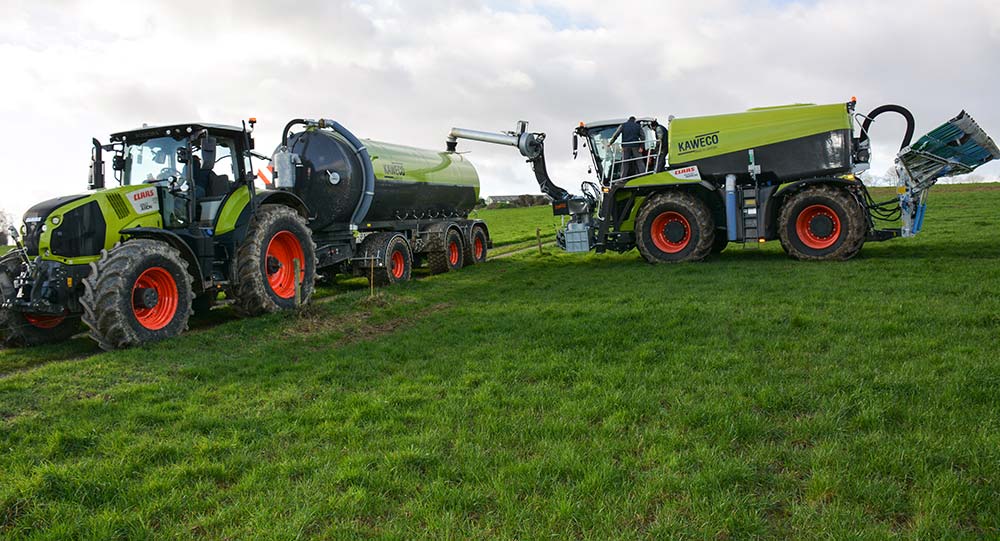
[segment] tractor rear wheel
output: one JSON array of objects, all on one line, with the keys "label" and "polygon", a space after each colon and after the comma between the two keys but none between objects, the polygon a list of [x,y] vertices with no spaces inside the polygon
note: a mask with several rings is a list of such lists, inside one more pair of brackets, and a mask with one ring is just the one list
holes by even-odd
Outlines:
[{"label": "tractor rear wheel", "polygon": [[644,203],[637,216],[635,226],[638,250],[649,263],[662,263],[692,261],[701,261],[711,253],[715,241],[716,231],[710,211],[703,201],[691,194],[677,191],[670,191],[652,196]]},{"label": "tractor rear wheel", "polygon": [[366,269],[365,274],[373,281],[373,285],[381,287],[410,280],[412,269],[413,258],[408,241],[403,235],[396,233],[378,233],[365,238],[362,244],[362,252],[365,258],[373,258],[367,263],[375,267]]},{"label": "tractor rear wheel", "polygon": [[[35,346],[67,340],[79,331],[79,317],[60,315],[29,314],[9,309],[0,308],[0,344],[10,347],[23,346]],[[0,259],[0,303],[9,299],[13,299],[16,293],[13,283],[14,279],[20,274],[22,262],[18,251]]]},{"label": "tractor rear wheel", "polygon": [[438,274],[461,269],[463,265],[463,241],[461,233],[455,229],[448,229],[445,235],[445,241],[443,247],[427,253],[428,265],[432,274]]},{"label": "tractor rear wheel", "polygon": [[787,198],[782,206],[778,223],[780,241],[785,251],[794,259],[822,261],[851,259],[860,251],[864,243],[867,224],[864,215],[864,210],[854,197],[844,189],[826,185],[820,185],[807,188]]},{"label": "tractor rear wheel", "polygon": [[[255,316],[295,307],[295,289],[298,281],[301,304],[307,303],[313,294],[316,278],[316,266],[315,245],[305,219],[294,210],[283,205],[262,205],[256,212],[249,226],[246,238],[238,248],[233,280],[234,308],[241,316]],[[295,276],[294,266],[297,259],[300,267],[299,276]]]},{"label": "tractor rear wheel", "polygon": [[478,224],[473,226],[469,242],[464,244],[463,251],[463,264],[467,266],[485,262],[487,257],[487,252],[488,238],[484,227]]},{"label": "tractor rear wheel", "polygon": [[91,264],[91,273],[84,281],[84,294],[81,300],[84,309],[83,320],[89,329],[90,335],[105,351],[136,346],[177,336],[187,329],[194,298],[191,275],[179,251],[165,242],[147,239],[138,239],[123,243],[108,251],[104,251],[100,260]]}]

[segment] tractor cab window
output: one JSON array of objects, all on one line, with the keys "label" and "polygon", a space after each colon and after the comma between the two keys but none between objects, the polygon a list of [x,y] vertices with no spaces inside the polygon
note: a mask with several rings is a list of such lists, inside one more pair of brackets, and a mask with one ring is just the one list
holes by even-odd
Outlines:
[{"label": "tractor cab window", "polygon": [[177,150],[184,147],[186,143],[184,139],[177,140],[169,137],[151,139],[140,143],[127,145],[124,153],[125,163],[123,178],[123,185],[133,185],[169,181],[171,177],[182,178],[182,164],[177,163]]},{"label": "tractor cab window", "polygon": [[[618,129],[619,125],[609,125],[607,126],[591,128],[588,133],[595,163],[600,179],[604,183],[621,180],[623,176],[623,154],[622,142],[620,137],[612,144],[608,145]],[[644,138],[641,151],[644,156],[652,156],[656,146],[655,131],[643,122],[642,126]],[[636,165],[640,174],[650,171],[646,163],[640,163]]]},{"label": "tractor cab window", "polygon": [[198,215],[197,220],[204,225],[211,225],[217,215],[226,196],[231,192],[238,177],[238,170],[234,143],[232,139],[217,137],[215,163],[209,167],[202,167],[202,154],[199,146],[195,145],[192,150],[193,157],[192,162],[195,188],[198,200]]}]

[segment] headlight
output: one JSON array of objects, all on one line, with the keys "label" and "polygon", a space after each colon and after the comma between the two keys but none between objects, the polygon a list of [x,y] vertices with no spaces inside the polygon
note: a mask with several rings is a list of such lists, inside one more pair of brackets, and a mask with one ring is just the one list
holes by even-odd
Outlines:
[{"label": "headlight", "polygon": [[61,221],[60,218],[61,217],[55,216],[51,218],[51,222],[55,227],[55,225],[59,225],[60,221]]}]

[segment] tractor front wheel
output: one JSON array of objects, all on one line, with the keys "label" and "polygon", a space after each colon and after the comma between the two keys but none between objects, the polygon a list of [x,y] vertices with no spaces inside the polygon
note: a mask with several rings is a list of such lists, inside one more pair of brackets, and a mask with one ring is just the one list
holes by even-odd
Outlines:
[{"label": "tractor front wheel", "polygon": [[710,254],[714,245],[716,233],[711,213],[705,203],[693,195],[684,192],[672,191],[652,196],[644,203],[637,216],[635,226],[638,250],[649,263],[664,263],[703,260]]},{"label": "tractor front wheel", "polygon": [[852,195],[842,188],[821,185],[807,188],[789,197],[783,204],[778,222],[780,239],[783,248],[791,257],[801,260],[846,260],[855,256],[863,246],[867,227],[863,208]]},{"label": "tractor front wheel", "polygon": [[81,300],[84,309],[83,320],[89,329],[90,336],[105,350],[128,348],[177,336],[187,329],[194,297],[191,278],[186,263],[178,250],[164,242],[148,239],[138,239],[120,244],[111,250],[103,252],[100,260],[91,264],[91,273],[84,281],[84,294]]},{"label": "tractor front wheel", "polygon": [[[301,304],[307,303],[313,293],[316,280],[316,266],[315,245],[305,219],[289,207],[278,205],[264,205],[257,209],[248,229],[247,235],[238,249],[232,291],[235,298],[234,308],[241,316],[255,316],[295,307],[295,292],[298,285]],[[297,260],[299,269],[298,277],[294,272]]]},{"label": "tractor front wheel", "polygon": [[[68,339],[79,331],[79,318],[67,315],[55,315],[31,314],[9,309],[0,308],[0,343],[7,347],[34,346],[63,341]],[[13,283],[15,277],[20,273],[22,262],[19,251],[17,254],[11,254],[0,260],[0,304],[15,297],[16,292]]]}]

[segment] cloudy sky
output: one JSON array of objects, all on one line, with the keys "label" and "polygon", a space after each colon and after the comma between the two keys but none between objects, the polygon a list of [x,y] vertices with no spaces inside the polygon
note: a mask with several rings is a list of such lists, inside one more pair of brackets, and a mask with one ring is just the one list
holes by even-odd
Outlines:
[{"label": "cloudy sky", "polygon": [[[294,2],[172,0],[160,2],[0,0],[4,17],[0,30],[4,83],[0,88],[0,163],[4,163],[0,207],[19,215],[35,201],[85,190],[90,138],[141,125],[194,120],[238,124],[242,118],[258,117],[258,148],[272,148],[285,121],[293,117],[333,117],[362,137],[440,149],[450,126],[507,131],[521,118],[549,134],[550,170],[558,183],[574,190],[586,176],[586,163],[571,161],[570,132],[579,121],[639,114],[662,118],[738,111],[749,107],[800,102],[833,103],[858,97],[861,112],[889,102],[908,106],[917,116],[918,136],[966,108],[992,134],[1000,137],[1000,2],[985,0],[784,1],[544,0],[501,1],[497,0],[309,0]],[[538,192],[529,170],[514,150],[464,142],[480,172],[484,194]],[[888,169],[902,133],[902,122],[880,119],[874,134],[877,172]],[[1000,165],[990,164],[979,171],[990,177],[1000,176]]]}]

